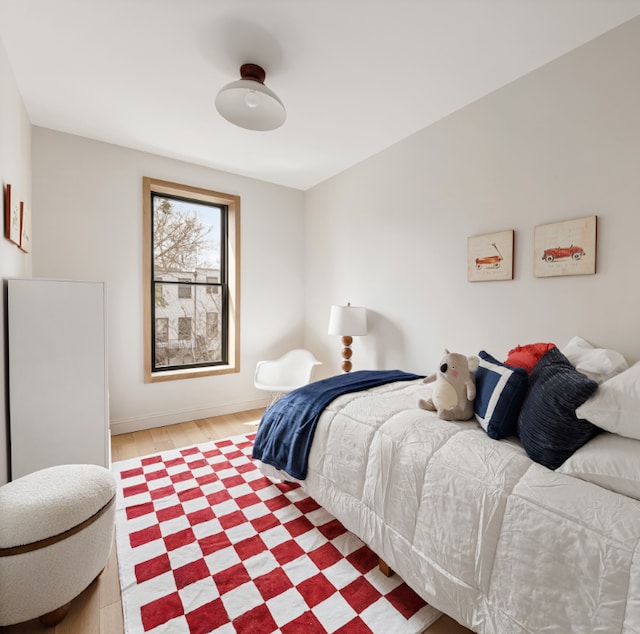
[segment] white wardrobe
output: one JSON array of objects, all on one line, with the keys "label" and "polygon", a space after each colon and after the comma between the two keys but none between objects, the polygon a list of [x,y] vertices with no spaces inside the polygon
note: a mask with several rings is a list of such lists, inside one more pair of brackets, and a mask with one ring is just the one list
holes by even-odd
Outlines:
[{"label": "white wardrobe", "polygon": [[84,463],[110,467],[110,451],[106,311],[106,287],[102,282],[13,278],[8,280],[8,297],[9,411],[12,480],[39,469],[59,464]]}]

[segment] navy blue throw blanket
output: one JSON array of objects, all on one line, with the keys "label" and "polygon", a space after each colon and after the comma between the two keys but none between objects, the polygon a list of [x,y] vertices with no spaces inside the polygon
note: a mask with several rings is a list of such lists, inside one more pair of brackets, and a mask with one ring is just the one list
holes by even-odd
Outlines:
[{"label": "navy blue throw blanket", "polygon": [[364,390],[392,382],[418,379],[423,377],[398,370],[384,371],[363,370],[344,374],[308,384],[285,395],[266,410],[259,425],[253,448],[252,457],[283,471],[300,480],[306,479],[309,454],[317,422],[324,408],[333,400],[343,394]]}]

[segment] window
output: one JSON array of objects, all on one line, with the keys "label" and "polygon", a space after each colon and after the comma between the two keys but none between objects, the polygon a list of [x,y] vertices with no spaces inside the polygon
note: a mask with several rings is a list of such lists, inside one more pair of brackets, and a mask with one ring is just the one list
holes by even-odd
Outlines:
[{"label": "window", "polygon": [[168,343],[168,318],[156,318],[155,324],[156,340],[157,344]]},{"label": "window", "polygon": [[192,336],[192,317],[178,317],[178,339],[181,341],[190,341]]},{"label": "window", "polygon": [[191,281],[188,279],[183,279],[183,278],[178,281],[182,282],[178,287],[178,297],[181,299],[189,299],[192,297],[191,290],[191,286],[187,284]]},{"label": "window", "polygon": [[144,177],[143,181],[144,207],[144,272],[145,382],[151,382],[239,371],[239,314],[238,310],[239,288],[239,197]]},{"label": "window", "polygon": [[214,338],[218,336],[218,327],[219,317],[218,313],[210,312],[206,314],[206,319],[207,337]]},{"label": "window", "polygon": [[207,277],[207,282],[212,283],[211,285],[207,287],[207,293],[212,294],[217,294],[219,290],[219,286],[217,284],[219,280],[218,277]]}]

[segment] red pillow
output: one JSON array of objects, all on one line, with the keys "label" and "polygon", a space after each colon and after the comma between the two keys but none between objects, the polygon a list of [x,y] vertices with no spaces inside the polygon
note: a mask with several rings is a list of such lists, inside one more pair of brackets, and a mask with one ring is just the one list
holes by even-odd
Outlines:
[{"label": "red pillow", "polygon": [[517,346],[508,352],[508,356],[504,363],[509,366],[524,368],[530,374],[536,364],[548,350],[557,347],[552,343],[535,343],[522,346]]}]

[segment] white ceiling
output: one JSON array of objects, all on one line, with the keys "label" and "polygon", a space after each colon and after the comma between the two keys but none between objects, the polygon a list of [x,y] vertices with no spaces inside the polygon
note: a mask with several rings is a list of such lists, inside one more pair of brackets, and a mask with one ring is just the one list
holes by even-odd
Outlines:
[{"label": "white ceiling", "polygon": [[[32,124],[178,159],[305,190],[496,89],[640,14],[639,0],[0,0],[0,33]],[[266,83],[284,102],[289,118],[279,130],[255,133],[234,127],[217,113],[213,104],[218,89],[239,77],[239,66],[245,62],[259,63],[267,71]]]}]

